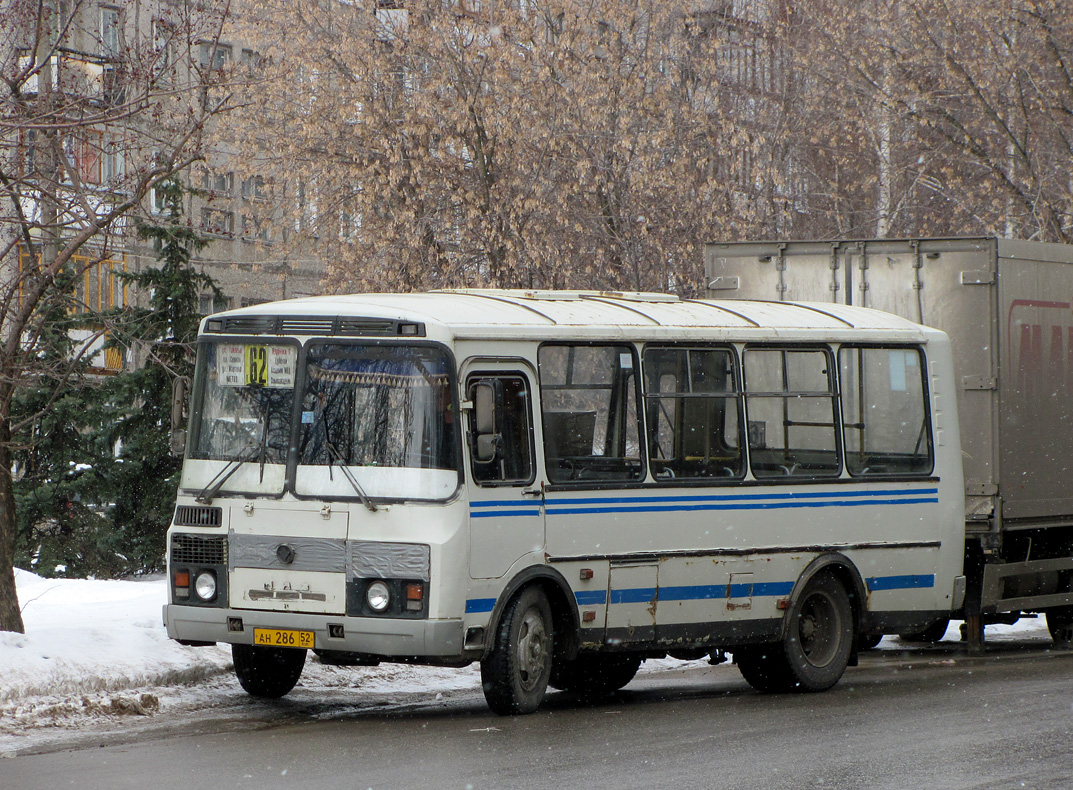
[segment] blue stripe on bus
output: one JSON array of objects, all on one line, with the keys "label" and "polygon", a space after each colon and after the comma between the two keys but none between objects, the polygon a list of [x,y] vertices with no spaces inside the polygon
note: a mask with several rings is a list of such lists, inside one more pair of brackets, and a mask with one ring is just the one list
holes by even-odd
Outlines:
[{"label": "blue stripe on bus", "polygon": [[[791,492],[778,494],[752,494],[662,497],[627,497],[553,498],[545,501],[547,515],[586,515],[590,514],[762,510],[831,507],[846,507],[925,504],[939,503],[937,488],[903,490],[895,489],[842,492]],[[508,517],[536,517],[540,515],[540,506],[535,503],[512,500],[491,500],[471,503],[471,518]]]},{"label": "blue stripe on bus", "polygon": [[656,588],[627,588],[625,589],[612,589],[610,593],[610,604],[633,603],[651,603],[656,596]]},{"label": "blue stripe on bus", "polygon": [[880,591],[904,589],[931,588],[935,586],[935,574],[912,574],[886,577],[871,577],[865,580],[869,591]]},{"label": "blue stripe on bus", "polygon": [[488,510],[480,512],[471,513],[469,517],[474,518],[509,517],[525,516],[528,517],[539,517],[541,512],[539,507],[530,507],[526,508],[518,507],[518,508],[499,510]]},{"label": "blue stripe on bus", "polygon": [[552,505],[584,503],[589,504],[642,504],[668,502],[673,503],[692,502],[778,500],[841,497],[847,499],[885,496],[924,495],[938,495],[938,488],[915,488],[911,489],[878,489],[862,491],[792,492],[764,494],[742,494],[646,497],[641,496],[625,497],[609,497],[564,499],[547,499],[545,504]]},{"label": "blue stripe on bus", "polygon": [[940,502],[938,498],[915,498],[863,501],[840,501],[836,500],[811,502],[770,502],[751,504],[726,504],[663,506],[581,507],[559,508],[547,508],[547,515],[575,515],[621,513],[649,513],[653,512],[759,510],[834,507],[849,507],[875,505],[931,504]]},{"label": "blue stripe on bus", "polygon": [[605,590],[598,590],[596,591],[580,591],[574,593],[578,605],[604,605],[607,601],[607,595]]},{"label": "blue stripe on bus", "polygon": [[[793,593],[794,581],[778,582],[760,582],[749,584],[730,584],[672,586],[657,588],[652,587],[613,589],[610,594],[610,604],[649,603],[655,601],[686,601],[757,597],[785,597]],[[910,574],[884,577],[871,577],[865,580],[869,591],[934,588],[936,577],[932,574]],[[604,605],[608,603],[608,594],[603,590],[574,592],[578,606]],[[491,612],[497,599],[469,599],[466,604],[466,613],[482,613]]]},{"label": "blue stripe on bus", "polygon": [[471,599],[467,600],[465,610],[467,614],[476,613],[486,613],[492,611],[496,602],[496,598],[487,598],[483,599]]}]

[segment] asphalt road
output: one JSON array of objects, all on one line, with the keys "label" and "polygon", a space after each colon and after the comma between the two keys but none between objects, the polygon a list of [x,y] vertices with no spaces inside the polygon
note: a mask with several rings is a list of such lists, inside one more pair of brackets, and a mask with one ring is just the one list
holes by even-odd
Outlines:
[{"label": "asphalt road", "polygon": [[244,719],[203,723],[193,716],[140,740],[0,760],[0,789],[11,790],[75,787],[84,790],[236,788],[339,788],[460,788],[714,788],[731,790],[1024,788],[1055,790],[1073,787],[1073,652],[1042,650],[1037,646],[991,648],[984,657],[968,657],[956,646],[912,651],[870,653],[831,691],[816,695],[763,695],[752,691],[733,666],[699,667],[642,676],[615,697],[592,706],[555,692],[535,715],[504,719],[488,712],[480,695],[468,693],[437,703],[372,710],[333,708],[330,699],[314,709],[286,702],[256,704]]}]

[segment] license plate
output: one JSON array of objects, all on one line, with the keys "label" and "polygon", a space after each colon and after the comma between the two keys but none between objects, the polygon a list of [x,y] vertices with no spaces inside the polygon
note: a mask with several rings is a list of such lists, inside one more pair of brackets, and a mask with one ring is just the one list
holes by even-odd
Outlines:
[{"label": "license plate", "polygon": [[254,644],[265,646],[303,648],[314,649],[314,632],[290,630],[254,628]]}]

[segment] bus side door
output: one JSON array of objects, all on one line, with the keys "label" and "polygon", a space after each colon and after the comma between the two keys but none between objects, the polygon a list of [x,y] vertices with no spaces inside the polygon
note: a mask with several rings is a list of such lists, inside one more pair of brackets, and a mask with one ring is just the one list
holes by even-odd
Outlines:
[{"label": "bus side door", "polygon": [[536,478],[533,432],[532,371],[521,361],[494,364],[482,360],[470,366],[465,375],[466,399],[472,403],[467,427],[468,475],[470,483],[470,577],[476,579],[501,578],[519,558],[543,550],[545,543],[543,505],[540,488],[535,486]]}]

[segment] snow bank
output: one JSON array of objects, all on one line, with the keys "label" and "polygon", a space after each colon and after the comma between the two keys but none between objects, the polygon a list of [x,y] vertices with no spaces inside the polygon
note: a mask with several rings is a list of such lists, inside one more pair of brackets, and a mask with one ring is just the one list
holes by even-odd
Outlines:
[{"label": "snow bank", "polygon": [[0,633],[0,704],[42,695],[74,695],[194,681],[230,670],[230,651],[217,648],[187,648],[167,639],[160,614],[167,595],[163,579],[140,581],[64,580],[46,579],[26,571],[16,570],[16,582],[27,634]]}]

